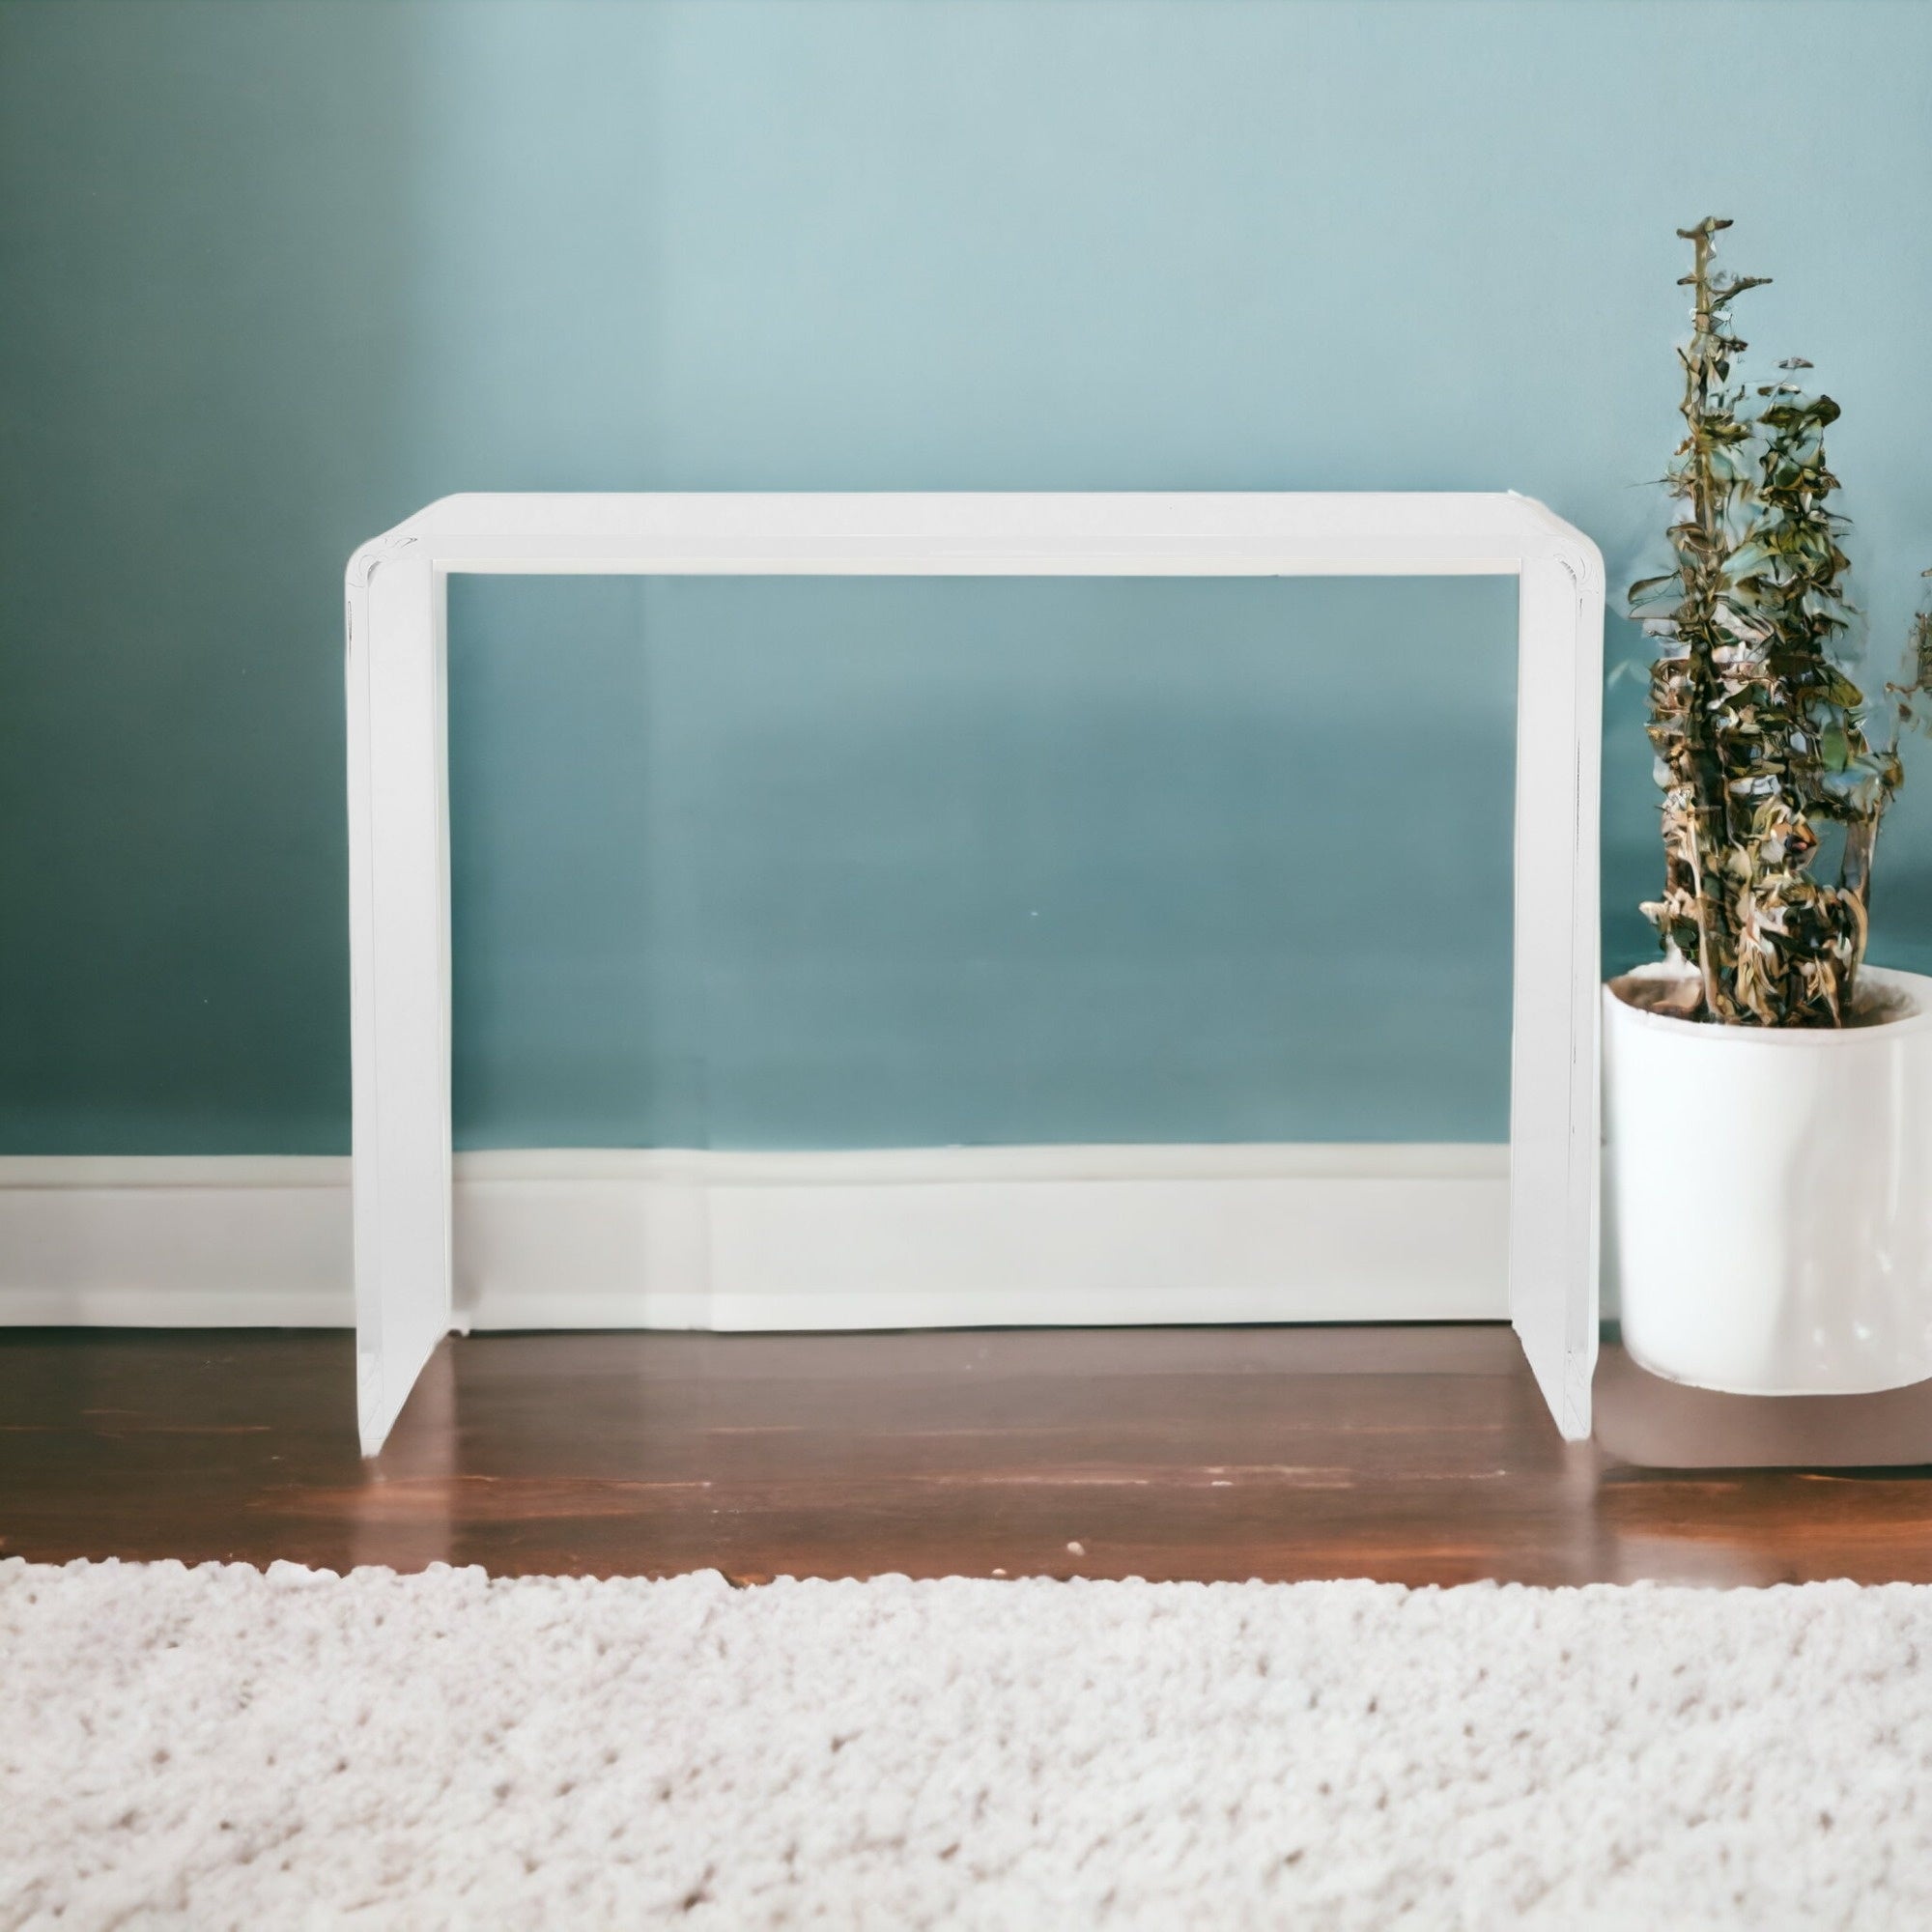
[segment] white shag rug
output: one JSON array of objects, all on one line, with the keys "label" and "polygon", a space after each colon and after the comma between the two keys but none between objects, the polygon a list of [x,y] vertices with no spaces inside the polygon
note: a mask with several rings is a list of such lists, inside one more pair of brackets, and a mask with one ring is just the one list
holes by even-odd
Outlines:
[{"label": "white shag rug", "polygon": [[1932,1926],[1932,1589],[1835,1584],[1750,1591],[1140,1584],[1135,1582],[784,1582],[738,1591],[711,1573],[669,1581],[498,1580],[443,1567],[422,1575],[0,1561],[0,1924],[9,1927],[1358,1927]]}]

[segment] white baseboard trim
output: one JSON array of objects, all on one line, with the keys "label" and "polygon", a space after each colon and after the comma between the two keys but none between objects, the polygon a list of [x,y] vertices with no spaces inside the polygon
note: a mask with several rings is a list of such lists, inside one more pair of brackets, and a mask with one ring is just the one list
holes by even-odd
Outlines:
[{"label": "white baseboard trim", "polygon": [[[646,1328],[771,1329],[1507,1319],[1508,1148],[1439,1144],[1010,1148],[776,1153],[532,1149],[460,1155],[456,1162],[457,1319],[469,1328]],[[0,1158],[0,1323],[169,1326],[343,1326],[353,1322],[348,1161],[314,1157],[30,1157]]]}]

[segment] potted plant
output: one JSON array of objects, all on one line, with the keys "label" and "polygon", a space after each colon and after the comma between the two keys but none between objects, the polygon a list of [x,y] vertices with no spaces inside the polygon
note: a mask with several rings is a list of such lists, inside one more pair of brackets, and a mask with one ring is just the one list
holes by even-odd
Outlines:
[{"label": "potted plant", "polygon": [[1839,659],[1854,614],[1824,439],[1838,406],[1806,388],[1797,359],[1755,388],[1743,381],[1730,305],[1763,279],[1716,272],[1714,217],[1681,233],[1692,245],[1693,335],[1680,350],[1686,434],[1669,470],[1671,570],[1632,585],[1631,604],[1654,640],[1649,727],[1662,797],[1663,892],[1643,909],[1659,929],[1666,957],[1605,987],[1606,1233],[1626,1348],[1643,1368],[1698,1386],[1757,1394],[1851,1393],[1932,1378],[1932,979],[1866,965],[1874,853],[1882,821],[1902,779],[1898,738],[1932,699],[1932,614],[1916,620],[1911,666],[1871,708]]}]

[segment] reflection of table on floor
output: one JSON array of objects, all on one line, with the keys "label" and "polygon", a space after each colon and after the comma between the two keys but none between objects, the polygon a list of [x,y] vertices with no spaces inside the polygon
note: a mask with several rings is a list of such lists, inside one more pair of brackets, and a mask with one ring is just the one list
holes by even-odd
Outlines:
[{"label": "reflection of table on floor", "polygon": [[1596,1435],[1600,1447],[1622,1462],[1659,1469],[1747,1468],[1876,1469],[1932,1464],[1932,1380],[1871,1394],[1801,1397],[1752,1397],[1699,1390],[1657,1378],[1636,1367],[1619,1344],[1605,1341],[1594,1387]]}]

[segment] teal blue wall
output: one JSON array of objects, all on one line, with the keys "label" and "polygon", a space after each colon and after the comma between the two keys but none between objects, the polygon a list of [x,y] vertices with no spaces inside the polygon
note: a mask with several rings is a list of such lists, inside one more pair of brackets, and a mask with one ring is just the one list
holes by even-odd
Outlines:
[{"label": "teal blue wall", "polygon": [[[0,3],[0,1148],[40,1151],[341,1149],[348,1115],[339,580],[350,548],[434,497],[463,488],[1519,488],[1594,533],[1621,581],[1643,554],[1672,427],[1678,224],[1714,210],[1738,217],[1735,265],[1779,278],[1744,311],[1765,355],[1808,354],[1847,413],[1834,438],[1875,642],[1890,653],[1932,552],[1924,347],[1932,279],[1932,7],[1879,4],[1111,3],[1107,0],[493,5]],[[1500,1134],[1510,614],[1496,585],[693,585],[463,584],[452,636],[460,1131],[467,1141],[708,1139],[718,1144]],[[1606,956],[1640,956],[1655,812],[1631,683],[1612,690],[1606,784]],[[1882,848],[1879,956],[1932,969],[1932,756]]]},{"label": "teal blue wall", "polygon": [[469,579],[452,583],[452,842],[457,1130],[464,1142],[771,1146],[1131,1139],[1477,1139],[1507,1137],[1514,582],[1502,579],[1276,582]]}]

